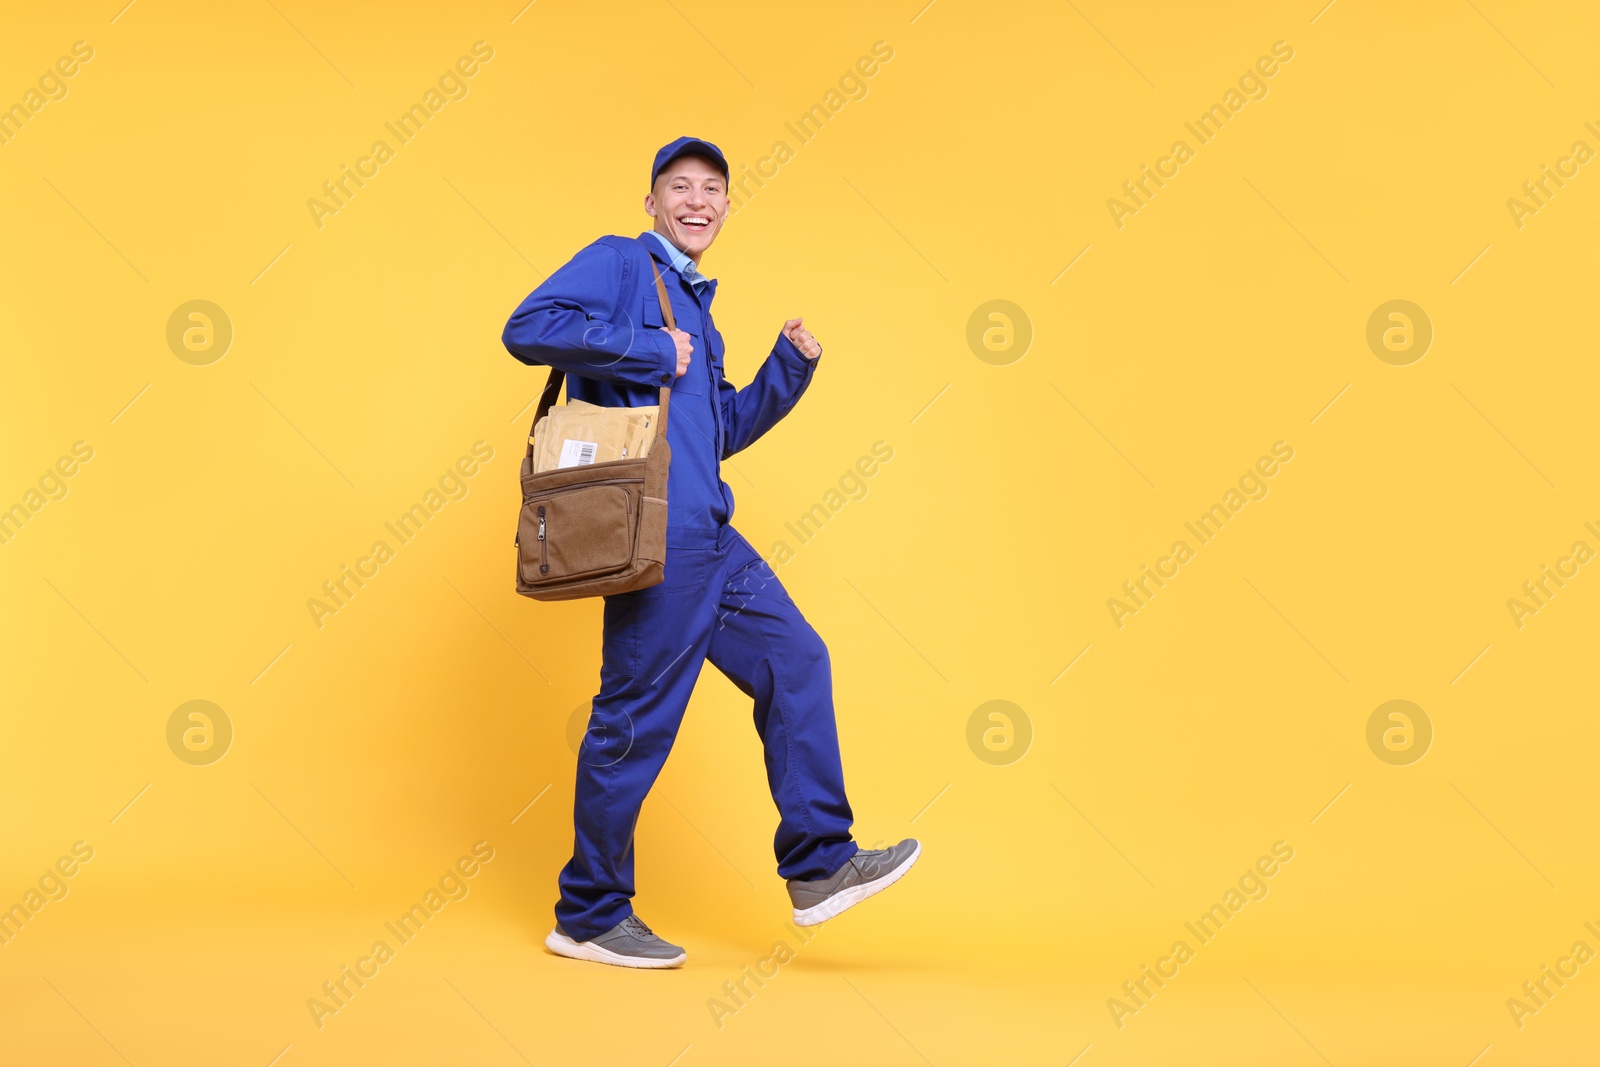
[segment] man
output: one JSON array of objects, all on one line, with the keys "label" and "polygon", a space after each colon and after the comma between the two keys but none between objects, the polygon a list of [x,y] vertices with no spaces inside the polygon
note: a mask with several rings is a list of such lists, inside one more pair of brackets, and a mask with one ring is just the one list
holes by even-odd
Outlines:
[{"label": "man", "polygon": [[[718,282],[701,274],[698,266],[727,218],[729,166],[719,148],[707,141],[682,136],[655,155],[644,207],[654,226],[637,238],[604,236],[583,249],[525,299],[504,328],[503,343],[519,361],[566,371],[569,397],[600,405],[637,406],[658,403],[660,386],[672,383],[667,547],[664,580],[652,587],[604,598],[603,668],[577,765],[574,854],[560,874],[555,926],[545,943],[552,952],[577,959],[640,968],[680,967],[686,952],[655,935],[633,912],[634,870],[633,833],[642,803],[669,753],[703,662],[708,659],[754,702],[754,722],[762,741],[769,785],[780,819],[773,846],[799,925],[818,924],[882,890],[906,873],[921,851],[915,838],[886,849],[862,850],[849,833],[854,818],[845,794],[827,649],[757,552],[730,524],[734,498],[720,475],[720,462],[753,443],[791,410],[811,381],[822,349],[799,318],[789,320],[750,385],[738,390],[723,378],[723,343],[709,312]],[[666,328],[651,268],[653,261],[667,288],[677,329]]]}]

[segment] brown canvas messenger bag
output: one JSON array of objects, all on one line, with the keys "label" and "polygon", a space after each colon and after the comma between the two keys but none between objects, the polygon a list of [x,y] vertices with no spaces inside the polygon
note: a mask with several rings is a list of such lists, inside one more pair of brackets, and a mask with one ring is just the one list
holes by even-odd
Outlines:
[{"label": "brown canvas messenger bag", "polygon": [[[565,373],[552,367],[536,410],[520,475],[523,500],[518,523],[516,592],[534,599],[554,601],[617,594],[653,586],[663,579],[666,554],[667,496],[670,449],[666,436],[671,390],[670,383],[661,387],[655,435],[646,456],[540,471],[535,470],[534,432],[559,394]],[[656,288],[666,325],[676,328],[664,282],[652,258]]]}]

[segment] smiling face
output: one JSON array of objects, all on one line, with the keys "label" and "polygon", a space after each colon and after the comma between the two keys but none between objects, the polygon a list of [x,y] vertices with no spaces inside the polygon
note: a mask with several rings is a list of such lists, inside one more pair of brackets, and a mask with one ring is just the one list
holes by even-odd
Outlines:
[{"label": "smiling face", "polygon": [[722,174],[710,161],[698,156],[683,156],[669,163],[659,174],[652,192],[646,196],[644,203],[646,213],[654,218],[654,228],[685,253],[698,265],[701,257],[720,231],[728,211],[727,183]]}]

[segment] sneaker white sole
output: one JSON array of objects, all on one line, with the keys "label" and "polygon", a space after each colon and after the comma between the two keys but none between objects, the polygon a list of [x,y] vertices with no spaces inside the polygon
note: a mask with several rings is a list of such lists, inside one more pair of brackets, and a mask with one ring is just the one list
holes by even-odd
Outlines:
[{"label": "sneaker white sole", "polygon": [[902,877],[912,866],[921,853],[920,841],[909,857],[888,873],[874,880],[843,891],[809,908],[793,910],[793,922],[799,926],[810,926],[819,924],[838,915],[891,885]]},{"label": "sneaker white sole", "polygon": [[577,942],[553,929],[545,940],[545,946],[555,954],[570,958],[626,967],[646,969],[663,969],[681,966],[686,961],[686,953],[681,951],[675,957],[655,958],[629,956],[611,951],[592,942]]}]

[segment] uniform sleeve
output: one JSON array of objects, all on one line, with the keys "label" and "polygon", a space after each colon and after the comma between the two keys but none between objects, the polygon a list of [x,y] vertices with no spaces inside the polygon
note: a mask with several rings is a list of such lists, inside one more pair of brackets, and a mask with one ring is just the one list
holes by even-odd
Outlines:
[{"label": "uniform sleeve", "polygon": [[724,379],[719,382],[719,406],[725,429],[724,459],[746,448],[769,430],[793,408],[808,387],[822,356],[808,360],[781,331],[771,354],[758,370],[752,381],[742,389],[737,389]]},{"label": "uniform sleeve", "polygon": [[646,326],[627,310],[619,307],[623,262],[621,252],[597,241],[582,250],[529,294],[512,314],[503,331],[502,341],[509,352],[524,364],[549,366],[583,377],[657,387],[671,383],[677,367],[676,347],[668,333]]}]

